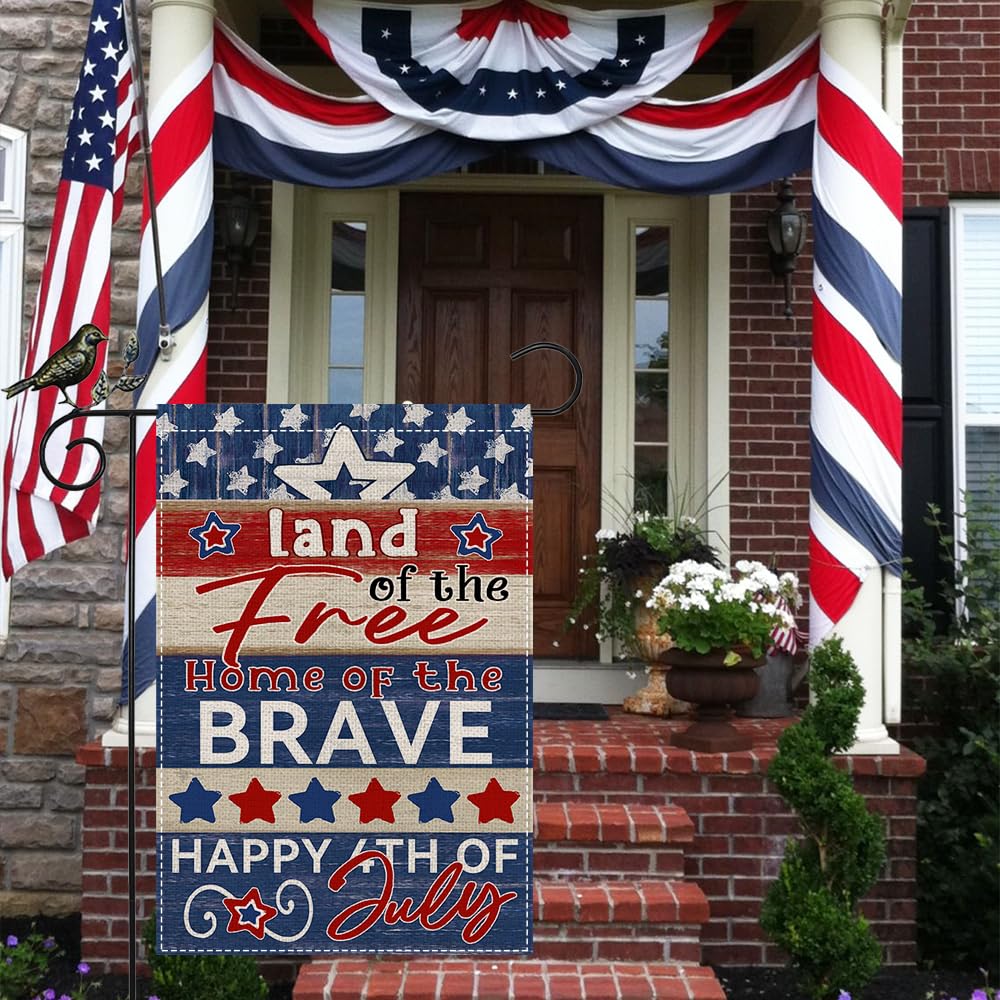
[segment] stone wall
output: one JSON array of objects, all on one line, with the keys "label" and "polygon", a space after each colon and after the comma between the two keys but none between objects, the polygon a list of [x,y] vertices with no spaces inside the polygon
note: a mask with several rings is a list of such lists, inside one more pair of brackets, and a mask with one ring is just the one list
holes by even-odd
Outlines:
[{"label": "stone wall", "polygon": [[[11,627],[0,664],[0,915],[75,913],[80,907],[83,788],[84,770],[73,759],[80,745],[105,729],[114,712],[119,688],[122,615],[122,543],[126,504],[126,463],[124,455],[112,454],[100,526],[95,534],[19,571],[12,582]],[[65,137],[91,10],[91,0],[4,0],[0,5],[0,122],[29,133],[28,178],[26,189],[24,335],[30,326],[51,223]],[[134,322],[142,174],[134,163],[126,189],[126,202],[113,236],[112,357]],[[123,421],[109,422],[107,442],[112,450],[122,447]],[[148,3],[138,3],[144,25]]]}]

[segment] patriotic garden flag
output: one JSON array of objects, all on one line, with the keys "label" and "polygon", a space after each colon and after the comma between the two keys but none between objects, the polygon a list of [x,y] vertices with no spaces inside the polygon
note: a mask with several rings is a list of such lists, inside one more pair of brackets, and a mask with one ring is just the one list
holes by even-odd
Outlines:
[{"label": "patriotic garden flag", "polygon": [[158,453],[158,946],[162,952],[525,952],[531,949],[531,619],[532,503],[531,416],[529,406],[329,405],[164,406],[157,421]]}]

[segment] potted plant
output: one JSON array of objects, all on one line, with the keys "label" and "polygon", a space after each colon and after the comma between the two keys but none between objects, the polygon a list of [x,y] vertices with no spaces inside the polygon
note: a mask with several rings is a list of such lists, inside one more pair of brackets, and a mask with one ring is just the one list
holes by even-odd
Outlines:
[{"label": "potted plant", "polygon": [[667,666],[659,657],[670,644],[670,636],[661,632],[647,602],[653,587],[673,563],[684,560],[698,560],[714,566],[720,565],[716,551],[709,543],[705,532],[693,517],[669,515],[649,510],[633,511],[622,530],[602,529],[596,533],[597,553],[591,556],[585,556],[576,597],[566,621],[567,627],[594,628],[599,641],[613,641],[615,659],[637,661],[646,664],[650,679],[646,688],[625,700],[625,710],[646,714],[667,715],[678,708],[665,688],[664,679]]},{"label": "potted plant", "polygon": [[798,579],[792,574],[776,575],[759,562],[738,560],[732,573],[710,563],[687,560],[675,564],[653,590],[647,605],[655,614],[660,632],[671,635],[672,645],[661,655],[671,667],[666,679],[669,694],[699,706],[694,724],[674,738],[674,745],[705,752],[724,752],[749,749],[752,741],[730,726],[731,707],[755,696],[760,682],[756,672],[776,633],[796,626],[789,609],[798,603]]}]

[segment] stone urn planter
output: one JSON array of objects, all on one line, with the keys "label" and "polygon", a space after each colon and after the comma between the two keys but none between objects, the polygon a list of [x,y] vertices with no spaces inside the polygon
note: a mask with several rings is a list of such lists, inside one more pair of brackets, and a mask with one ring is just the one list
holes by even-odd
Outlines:
[{"label": "stone urn planter", "polygon": [[[658,631],[655,612],[647,608],[643,598],[635,612],[635,634],[632,645],[641,662],[645,664],[649,682],[640,691],[623,699],[623,710],[629,713],[668,717],[682,714],[690,710],[690,705],[673,697],[667,689],[666,678],[668,667],[663,658],[672,645],[671,637]],[[643,593],[649,593],[657,580],[651,578],[640,581],[640,588]]]},{"label": "stone urn planter", "polygon": [[764,657],[754,658],[747,653],[737,665],[727,666],[724,662],[726,651],[720,648],[700,655],[671,647],[661,657],[670,667],[666,677],[667,690],[674,698],[696,704],[695,721],[685,730],[672,736],[672,745],[700,752],[716,753],[749,750],[753,744],[751,738],[736,731],[729,721],[733,716],[733,706],[752,699],[760,689],[757,669],[764,664]]}]

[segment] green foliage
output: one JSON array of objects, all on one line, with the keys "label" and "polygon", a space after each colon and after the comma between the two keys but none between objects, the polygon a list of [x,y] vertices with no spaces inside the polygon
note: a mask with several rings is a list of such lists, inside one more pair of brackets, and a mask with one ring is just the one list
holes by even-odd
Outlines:
[{"label": "green foliage", "polygon": [[[44,937],[33,930],[28,936],[19,940],[15,935],[8,935],[0,944],[0,1000],[56,1000],[56,991],[46,984],[50,962],[64,954],[52,937]],[[59,995],[58,1000],[86,1000],[92,990],[99,990],[100,981],[86,980],[91,970],[85,963],[79,963],[76,971],[77,985]]]},{"label": "green foliage", "polygon": [[771,887],[762,907],[761,926],[788,954],[806,992],[814,1000],[833,1000],[843,989],[854,993],[871,980],[881,964],[881,950],[866,920],[857,912],[857,904],[876,881],[886,857],[884,827],[881,818],[868,812],[864,799],[855,791],[847,774],[835,768],[828,755],[853,744],[865,690],[853,659],[838,637],[823,642],[813,653],[810,678],[815,699],[798,723],[783,732],[767,775],[787,803],[797,812],[805,840],[788,844],[777,882]]},{"label": "green foliage", "polygon": [[146,924],[143,937],[153,981],[152,992],[162,1000],[193,1000],[197,998],[211,998],[215,1000],[267,1000],[268,986],[258,973],[254,959],[248,955],[179,955],[158,953],[155,946],[155,913]]},{"label": "green foliage", "polygon": [[673,563],[688,558],[719,565],[717,552],[708,542],[704,531],[693,518],[646,511],[636,511],[629,516],[623,529],[618,531],[602,530],[597,533],[597,554],[584,557],[577,592],[566,621],[567,627],[594,627],[598,640],[612,639],[617,645],[621,656],[636,655],[636,612],[649,596],[650,581],[659,580]]},{"label": "green foliage", "polygon": [[787,573],[779,577],[759,562],[739,560],[731,573],[703,562],[685,561],[674,564],[667,575],[653,590],[650,606],[655,610],[661,632],[669,634],[677,648],[694,653],[706,653],[714,649],[726,650],[726,665],[738,665],[748,648],[753,658],[759,658],[770,645],[774,628],[794,628],[794,618],[781,601],[794,608],[798,603],[798,580],[793,574]]},{"label": "green foliage", "polygon": [[917,835],[918,865],[918,943],[922,961],[944,968],[986,967],[996,976],[1000,971],[1000,739],[1000,512],[995,499],[970,506],[964,524],[964,541],[958,541],[932,506],[928,522],[937,530],[945,573],[941,588],[946,604],[955,611],[945,620],[936,619],[921,589],[912,587],[906,595],[907,624],[904,657],[906,676],[925,680],[919,707],[933,734],[915,740],[914,747],[927,760],[927,771],[919,787]]}]

